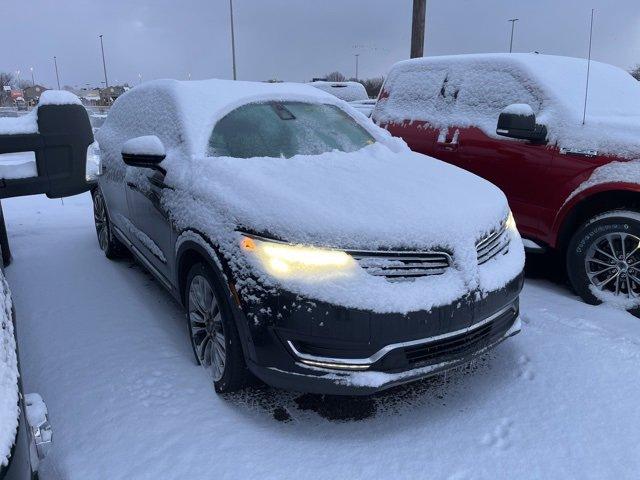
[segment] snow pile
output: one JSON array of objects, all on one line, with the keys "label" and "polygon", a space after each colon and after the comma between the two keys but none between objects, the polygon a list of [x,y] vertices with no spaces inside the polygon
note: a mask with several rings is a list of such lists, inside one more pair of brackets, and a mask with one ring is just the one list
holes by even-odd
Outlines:
[{"label": "snow pile", "polygon": [[[167,171],[165,182],[175,190],[164,189],[161,201],[179,229],[194,229],[206,233],[220,248],[236,270],[252,268],[240,250],[238,228],[255,231],[293,243],[345,249],[444,249],[453,253],[456,265],[444,275],[422,278],[407,284],[394,284],[358,269],[352,277],[338,277],[323,283],[297,279],[275,280],[265,272],[260,272],[262,284],[280,286],[308,297],[348,306],[383,311],[407,312],[449,303],[476,288],[485,291],[502,287],[521,271],[525,258],[517,230],[510,231],[512,245],[508,254],[478,267],[475,242],[498,228],[508,215],[508,205],[502,192],[491,184],[465,171],[411,151],[401,140],[395,139],[343,102],[319,90],[300,84],[269,84],[213,80],[198,82],[156,81],[134,88],[117,100],[98,135],[103,161],[110,166],[99,181],[135,182],[141,189],[148,188],[149,169],[126,168],[121,158],[122,144],[135,136],[156,134],[162,142],[168,155],[162,164]],[[355,152],[346,153],[335,151],[312,156],[299,155],[289,158],[251,158],[207,157],[205,153],[211,132],[217,120],[243,104],[269,100],[318,102],[332,104],[343,109],[376,139],[374,143]],[[480,272],[493,268],[490,281]]]},{"label": "snow pile", "polygon": [[481,54],[422,58],[400,62],[393,67],[386,81],[373,115],[376,122],[382,124],[406,121],[427,121],[436,128],[477,126],[490,136],[498,138],[495,132],[499,113],[510,104],[528,104],[537,116],[537,122],[547,126],[549,144],[557,143],[560,147],[597,150],[601,153],[621,156],[632,159],[640,156],[640,84],[626,72],[610,65],[592,61],[586,123],[582,125],[587,63],[585,59],[533,54]]},{"label": "snow pile", "polygon": [[349,102],[367,100],[369,98],[365,88],[361,83],[350,81],[339,82],[319,81],[309,83],[314,87],[329,93],[345,101]]},{"label": "snow pile", "polygon": [[41,95],[37,107],[47,105],[82,105],[80,99],[74,94],[68,91],[62,90],[45,90]]},{"label": "snow pile", "polygon": [[529,116],[534,115],[534,111],[530,105],[526,104],[518,103],[520,104],[512,104],[506,107],[502,112],[502,113],[520,116]]},{"label": "snow pile", "polygon": [[36,110],[33,110],[27,114],[17,117],[0,117],[0,135],[6,135],[29,134],[38,133],[37,114]]},{"label": "snow pile", "polygon": [[137,155],[144,155],[161,156],[165,155],[165,150],[163,144],[157,136],[153,135],[147,135],[130,139],[123,144],[122,149],[122,154]]},{"label": "snow pile", "polygon": [[17,152],[19,153],[0,154],[0,179],[18,179],[36,177],[38,177],[36,160],[34,152]]},{"label": "snow pile", "polygon": [[0,273],[0,466],[6,466],[16,437],[19,416],[18,397],[18,371],[16,347],[12,317],[12,305],[8,286],[2,273]]}]

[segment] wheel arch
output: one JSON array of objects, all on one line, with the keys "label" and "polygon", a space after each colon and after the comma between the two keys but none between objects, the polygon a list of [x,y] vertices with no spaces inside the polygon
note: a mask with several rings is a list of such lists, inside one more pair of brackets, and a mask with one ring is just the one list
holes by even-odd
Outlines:
[{"label": "wheel arch", "polygon": [[229,281],[231,277],[225,262],[223,262],[223,258],[213,243],[208,240],[206,236],[199,232],[191,230],[188,230],[181,233],[178,238],[176,253],[176,283],[182,304],[185,305],[185,298],[186,282],[189,271],[193,265],[199,262],[207,264],[215,273],[229,295],[233,295],[231,283]]},{"label": "wheel arch", "polygon": [[608,211],[619,209],[628,209],[640,211],[640,184],[611,183],[613,184],[600,184],[583,191],[568,200],[563,206],[556,218],[553,230],[554,234],[552,246],[559,250],[564,254],[574,232],[590,218]]}]

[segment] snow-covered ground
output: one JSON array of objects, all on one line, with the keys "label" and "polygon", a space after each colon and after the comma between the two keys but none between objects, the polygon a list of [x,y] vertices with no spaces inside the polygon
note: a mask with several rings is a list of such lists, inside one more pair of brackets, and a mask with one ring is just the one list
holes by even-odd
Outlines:
[{"label": "snow-covered ground", "polygon": [[130,260],[108,261],[98,249],[88,194],[59,201],[37,196],[3,201],[15,261],[6,272],[13,291],[26,391],[39,391],[48,403],[55,444],[43,466],[42,479],[220,479],[431,478],[435,479],[556,478],[637,478],[640,466],[640,321],[624,312],[585,305],[564,288],[541,280],[528,281],[522,297],[523,331],[470,367],[374,397],[353,400],[301,395],[260,387],[223,398],[215,394],[204,372],[194,363],[181,310],[152,278]]}]

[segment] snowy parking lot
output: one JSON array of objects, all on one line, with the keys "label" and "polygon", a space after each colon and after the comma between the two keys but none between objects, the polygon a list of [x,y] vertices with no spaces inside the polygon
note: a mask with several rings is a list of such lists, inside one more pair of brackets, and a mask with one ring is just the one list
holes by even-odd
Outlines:
[{"label": "snowy parking lot", "polygon": [[368,398],[329,398],[285,392],[257,385],[233,396],[217,396],[192,354],[182,311],[156,281],[132,260],[108,261],[99,249],[94,230],[90,196],[85,194],[60,201],[35,196],[2,202],[15,261],[6,271],[14,296],[26,391],[38,391],[47,400],[56,443],[44,464],[41,479],[72,479],[383,478],[483,479],[506,478],[636,478],[640,469],[640,362],[640,321],[625,312],[584,304],[564,287],[544,280],[527,280],[522,296],[523,332],[466,368]]}]

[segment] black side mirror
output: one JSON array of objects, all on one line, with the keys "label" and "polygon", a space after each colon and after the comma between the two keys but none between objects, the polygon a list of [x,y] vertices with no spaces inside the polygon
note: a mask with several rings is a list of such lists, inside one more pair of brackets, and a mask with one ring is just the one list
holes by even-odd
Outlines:
[{"label": "black side mirror", "polygon": [[546,142],[547,132],[546,126],[537,124],[535,115],[531,107],[526,104],[513,104],[506,107],[500,114],[496,131],[497,134],[506,137],[527,140],[537,143],[542,143]]},{"label": "black side mirror", "polygon": [[124,163],[130,166],[142,168],[147,168],[157,170],[166,173],[164,169],[159,164],[164,160],[166,156],[164,147],[160,139],[154,135],[135,137],[127,141],[123,144],[121,153]]},{"label": "black side mirror", "polygon": [[[69,103],[64,104],[46,103],[38,105],[37,110],[20,119],[2,119],[9,121],[6,125],[10,127],[6,131],[0,128],[0,154],[25,153],[35,157],[34,174],[26,176],[0,178],[0,198],[6,198],[44,193],[50,198],[57,198],[74,195],[90,190],[95,185],[95,181],[87,179],[87,165],[88,149],[94,141],[92,130],[86,110],[74,96],[66,92],[57,92],[52,91],[51,97],[66,93]],[[17,123],[15,129],[9,126],[12,121],[23,122],[29,119],[34,123],[29,128],[23,129],[24,125]]]}]

